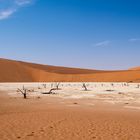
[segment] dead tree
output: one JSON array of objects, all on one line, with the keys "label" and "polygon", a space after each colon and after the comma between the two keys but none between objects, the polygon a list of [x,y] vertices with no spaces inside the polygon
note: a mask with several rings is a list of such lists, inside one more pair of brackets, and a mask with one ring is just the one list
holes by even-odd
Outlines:
[{"label": "dead tree", "polygon": [[60,83],[56,83],[56,90],[60,90],[59,85],[60,87]]},{"label": "dead tree", "polygon": [[61,83],[56,83],[54,88],[53,89],[53,84],[51,84],[51,88],[49,92],[44,92],[41,94],[56,94],[52,91],[58,90],[62,90],[59,88],[60,84]]},{"label": "dead tree", "polygon": [[52,88],[51,90],[50,88],[49,94],[55,94],[51,91],[58,90],[57,88],[56,88]]},{"label": "dead tree", "polygon": [[46,84],[42,84],[42,85],[45,89],[47,86]]},{"label": "dead tree", "polygon": [[83,86],[82,86],[86,92],[87,91],[88,91],[87,87],[85,83],[83,83]]},{"label": "dead tree", "polygon": [[51,88],[49,92],[44,92],[41,94],[56,94],[52,91],[57,90],[57,88]]},{"label": "dead tree", "polygon": [[27,100],[27,89],[24,88],[24,85],[22,90],[18,88],[18,91],[21,92],[25,100],[26,98]]}]

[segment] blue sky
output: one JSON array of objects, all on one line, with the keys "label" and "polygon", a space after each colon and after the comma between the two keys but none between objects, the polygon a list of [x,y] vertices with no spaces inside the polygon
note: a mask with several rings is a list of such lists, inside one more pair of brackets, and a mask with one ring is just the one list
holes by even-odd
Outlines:
[{"label": "blue sky", "polygon": [[0,0],[0,57],[5,58],[27,61],[52,65],[99,69],[126,69],[135,66],[140,66],[140,0]]}]

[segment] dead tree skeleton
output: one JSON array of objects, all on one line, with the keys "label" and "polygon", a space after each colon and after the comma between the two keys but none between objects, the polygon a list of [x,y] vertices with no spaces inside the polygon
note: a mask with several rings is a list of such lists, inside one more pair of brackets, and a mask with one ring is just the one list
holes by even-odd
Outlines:
[{"label": "dead tree skeleton", "polygon": [[82,86],[86,92],[87,91],[88,91],[87,87],[85,83],[83,83],[83,86]]},{"label": "dead tree skeleton", "polygon": [[48,91],[50,92],[44,92],[41,94],[56,94],[52,91],[59,90],[56,88],[52,88]]},{"label": "dead tree skeleton", "polygon": [[60,83],[56,83],[56,90],[59,90]]},{"label": "dead tree skeleton", "polygon": [[51,88],[49,92],[44,92],[41,94],[56,94],[51,91],[60,90],[62,89],[59,88],[60,84],[61,83],[56,83],[55,88],[53,88],[53,84],[51,84]]},{"label": "dead tree skeleton", "polygon": [[45,89],[47,86],[46,84],[42,84],[42,85]]},{"label": "dead tree skeleton", "polygon": [[27,89],[24,88],[24,85],[22,90],[18,88],[18,91],[21,92],[25,100],[26,98],[27,100]]}]

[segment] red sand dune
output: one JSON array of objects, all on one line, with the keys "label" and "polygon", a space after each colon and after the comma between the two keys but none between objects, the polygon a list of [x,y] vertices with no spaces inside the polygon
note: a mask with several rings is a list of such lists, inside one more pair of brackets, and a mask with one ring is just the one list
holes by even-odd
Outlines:
[{"label": "red sand dune", "polygon": [[140,67],[135,67],[133,68],[128,69],[130,70],[139,70],[140,72]]},{"label": "red sand dune", "polygon": [[30,63],[18,61],[4,59],[0,59],[0,82],[59,82],[57,81],[64,82],[140,82],[140,69],[133,69],[121,71],[108,71],[94,70],[75,68],[70,68],[53,66],[37,64]]}]

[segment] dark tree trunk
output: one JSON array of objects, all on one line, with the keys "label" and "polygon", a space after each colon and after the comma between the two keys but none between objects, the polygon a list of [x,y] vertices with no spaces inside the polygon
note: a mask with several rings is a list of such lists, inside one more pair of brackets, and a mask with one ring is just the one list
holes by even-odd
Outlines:
[{"label": "dark tree trunk", "polygon": [[27,97],[25,92],[23,95],[24,95],[24,99],[28,98]]}]

